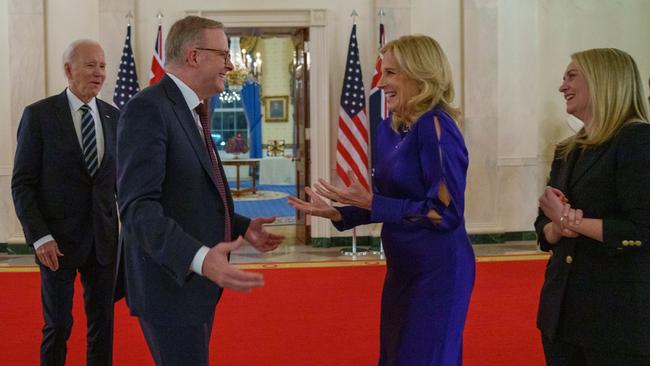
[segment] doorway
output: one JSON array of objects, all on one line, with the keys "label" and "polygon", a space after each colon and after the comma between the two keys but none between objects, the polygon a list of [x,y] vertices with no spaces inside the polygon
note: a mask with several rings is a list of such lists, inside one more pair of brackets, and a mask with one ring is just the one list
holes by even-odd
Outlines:
[{"label": "doorway", "polygon": [[[326,22],[326,9],[281,9],[279,10],[235,10],[187,11],[186,15],[195,15],[209,18],[222,22],[229,34],[243,33],[256,35],[269,34],[283,34],[299,40],[303,38],[302,47],[294,47],[297,51],[297,63],[302,62],[302,67],[295,68],[296,76],[294,81],[296,89],[294,98],[305,101],[294,105],[303,107],[294,109],[296,121],[304,121],[304,125],[297,128],[294,141],[301,146],[295,145],[296,171],[296,192],[303,192],[303,188],[311,183],[312,177],[320,177],[329,181],[331,172],[331,134],[328,49]],[[327,220],[317,220],[311,221],[310,217],[298,216],[296,220],[296,236],[301,242],[309,244],[313,238],[329,238],[331,234],[331,226]]]},{"label": "doorway", "polygon": [[[285,233],[296,243],[304,244],[309,242],[309,232],[305,215],[289,206],[285,198],[287,194],[305,199],[304,187],[309,184],[309,140],[305,133],[309,127],[309,86],[308,53],[309,29],[304,27],[234,27],[226,29],[231,41],[230,48],[238,53],[233,59],[236,68],[244,68],[248,73],[248,83],[255,83],[259,93],[262,117],[257,133],[261,136],[255,143],[262,145],[257,155],[248,157],[259,159],[258,168],[249,179],[258,182],[259,188],[255,194],[235,197],[235,211],[248,217],[263,216],[275,216],[278,224],[293,225],[292,229],[286,228]],[[216,124],[225,128],[236,122],[222,117]],[[222,113],[220,109],[214,109],[214,116],[219,118]],[[236,175],[238,189],[240,182],[240,175],[238,170]],[[241,89],[241,85],[234,88],[229,85],[229,89]],[[227,146],[221,154],[228,154]]]}]

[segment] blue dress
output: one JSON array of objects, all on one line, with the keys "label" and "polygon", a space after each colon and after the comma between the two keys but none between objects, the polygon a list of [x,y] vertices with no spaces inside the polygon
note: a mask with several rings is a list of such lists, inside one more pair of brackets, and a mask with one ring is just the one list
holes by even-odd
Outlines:
[{"label": "blue dress", "polygon": [[[382,293],[379,366],[460,366],[462,359],[462,336],[475,275],[475,258],[465,227],[463,214],[468,154],[460,131],[450,116],[439,106],[422,115],[411,127],[409,131],[398,133],[391,129],[390,118],[382,122],[376,132],[377,154],[376,169],[373,179],[374,192],[371,210],[348,206],[338,208],[344,219],[334,224],[340,231],[364,224],[382,222],[383,226],[381,235],[387,261],[387,272]],[[444,181],[452,201],[446,207],[438,198],[439,187]],[[437,224],[426,215],[432,209],[443,217]],[[438,117],[441,129],[440,142],[435,131],[434,115]]]}]

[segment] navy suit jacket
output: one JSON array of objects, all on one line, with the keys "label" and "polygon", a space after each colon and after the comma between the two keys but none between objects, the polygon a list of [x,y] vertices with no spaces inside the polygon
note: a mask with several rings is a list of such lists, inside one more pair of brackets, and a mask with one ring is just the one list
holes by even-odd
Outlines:
[{"label": "navy suit jacket", "polygon": [[551,221],[540,211],[535,224],[541,250],[553,252],[548,263],[541,295],[537,323],[543,334],[553,339],[558,336],[565,341],[591,348],[634,354],[650,355],[650,123],[630,123],[608,142],[583,152],[573,152],[566,161],[556,157],[552,165],[549,185],[562,190],[573,207],[583,210],[585,218],[599,218],[603,220],[603,243],[580,235],[576,238],[563,238],[554,245],[547,242],[543,234],[543,227]]},{"label": "navy suit jacket", "polygon": [[117,250],[118,224],[115,193],[116,176],[115,163],[116,129],[120,111],[100,99],[96,99],[104,135],[105,149],[101,163],[94,177],[89,176],[74,126],[65,90],[60,94],[46,98],[26,107],[18,128],[17,145],[11,186],[16,213],[22,225],[27,244],[32,246],[35,241],[49,234],[56,240],[64,256],[59,258],[61,268],[73,268],[84,264],[94,244],[97,261],[104,266],[115,261]]},{"label": "navy suit jacket", "polygon": [[124,108],[118,126],[118,199],[122,222],[121,243],[125,256],[126,298],[132,314],[149,321],[171,325],[182,325],[203,323],[211,319],[216,304],[221,294],[221,288],[209,280],[190,271],[191,262],[201,245],[212,247],[224,240],[225,210],[230,210],[233,238],[244,234],[251,220],[234,214],[231,194],[226,186],[228,207],[224,207],[213,177],[209,155],[192,114],[178,87],[169,76],[165,76],[160,82],[138,93]]}]

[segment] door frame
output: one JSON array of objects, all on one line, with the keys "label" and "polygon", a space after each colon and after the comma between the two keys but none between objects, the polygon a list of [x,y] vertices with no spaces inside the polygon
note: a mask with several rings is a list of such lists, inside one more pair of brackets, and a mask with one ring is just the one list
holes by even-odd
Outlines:
[{"label": "door frame", "polygon": [[[310,148],[309,156],[305,164],[310,177],[318,177],[330,181],[331,166],[329,150],[330,146],[330,98],[329,83],[327,25],[326,16],[328,12],[324,9],[286,9],[282,10],[208,10],[186,11],[186,15],[196,15],[219,21],[227,28],[288,27],[309,28],[309,56],[310,61],[308,65],[309,77],[309,116],[310,126],[305,132],[305,138],[309,140]],[[328,220],[313,220],[307,215],[307,225],[309,226],[311,238],[331,238],[331,226]],[[312,183],[306,182],[307,186]]]}]

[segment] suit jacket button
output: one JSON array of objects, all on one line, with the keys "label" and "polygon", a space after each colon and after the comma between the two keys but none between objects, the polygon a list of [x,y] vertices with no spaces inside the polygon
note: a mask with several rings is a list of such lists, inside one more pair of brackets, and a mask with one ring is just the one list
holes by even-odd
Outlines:
[{"label": "suit jacket button", "polygon": [[573,261],[573,260],[572,256],[566,256],[565,260],[567,264],[571,264]]},{"label": "suit jacket button", "polygon": [[642,242],[640,241],[635,241],[636,246],[641,246],[642,244]]},{"label": "suit jacket button", "polygon": [[629,245],[629,241],[627,240],[623,240],[622,243],[623,246],[627,246]]}]

